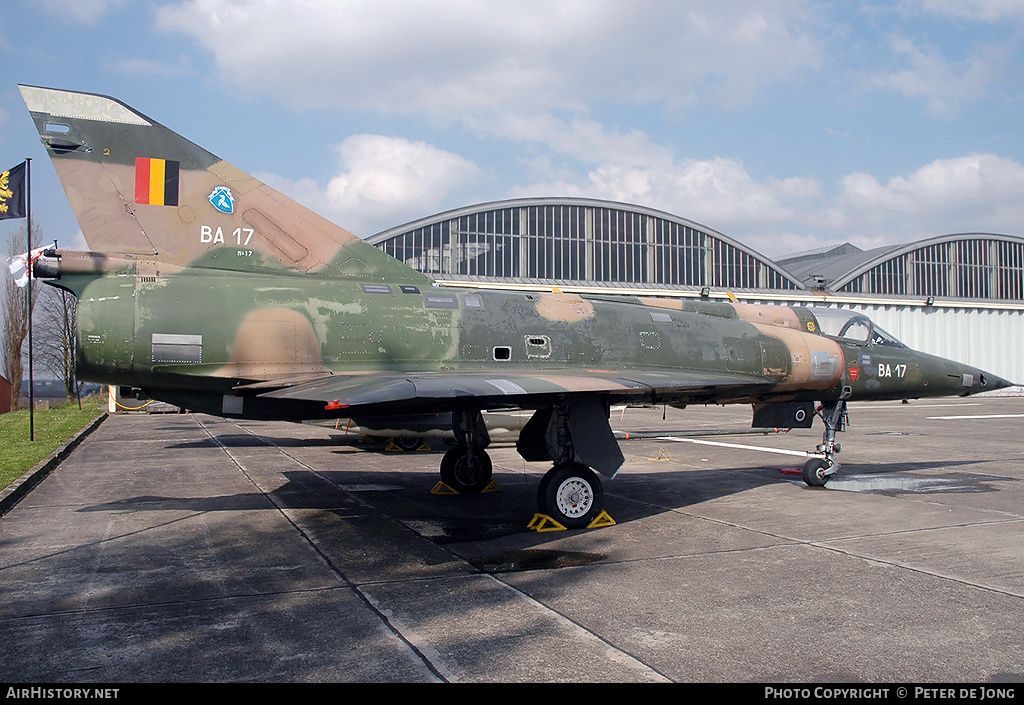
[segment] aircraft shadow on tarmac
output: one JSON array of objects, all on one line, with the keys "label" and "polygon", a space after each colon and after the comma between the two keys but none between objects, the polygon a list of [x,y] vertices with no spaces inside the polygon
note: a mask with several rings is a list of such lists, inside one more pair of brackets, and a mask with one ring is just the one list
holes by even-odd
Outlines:
[{"label": "aircraft shadow on tarmac", "polygon": [[[535,492],[543,471],[517,472],[495,467],[494,479],[499,491],[470,495],[432,494],[437,477],[425,471],[401,472],[380,464],[383,455],[373,452],[348,456],[376,460],[375,467],[337,468],[315,472],[284,472],[285,483],[266,494],[257,492],[205,497],[179,497],[144,495],[84,507],[78,511],[95,512],[163,511],[174,510],[193,512],[252,511],[275,509],[317,509],[344,517],[372,508],[438,544],[480,541],[519,535],[522,546],[534,546],[562,536],[567,532],[537,533],[527,527],[536,506]],[[809,488],[797,477],[782,474],[778,465],[740,468],[626,473],[606,483],[604,508],[617,524],[624,524],[780,482],[792,482],[809,491],[856,491],[882,494],[999,491],[991,483],[1012,478],[966,472],[950,472],[951,466],[976,466],[979,461],[947,461],[844,466],[843,472],[825,488]],[[267,445],[267,441],[256,436],[218,436],[219,443],[252,446]],[[331,445],[318,439],[294,439],[298,445]],[[214,442],[202,441],[173,447],[203,447]]]},{"label": "aircraft shadow on tarmac", "polygon": [[230,448],[260,447],[269,446],[292,447],[322,447],[339,446],[338,441],[326,438],[271,437],[264,435],[240,434],[228,434],[200,440],[177,443],[167,447],[174,449],[192,449],[222,446]]}]

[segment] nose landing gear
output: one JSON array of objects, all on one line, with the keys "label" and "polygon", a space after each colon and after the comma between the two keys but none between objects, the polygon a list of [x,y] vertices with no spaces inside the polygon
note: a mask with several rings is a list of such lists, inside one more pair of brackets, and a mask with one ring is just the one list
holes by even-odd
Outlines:
[{"label": "nose landing gear", "polygon": [[835,457],[841,450],[841,445],[834,440],[837,432],[845,430],[847,422],[847,405],[846,398],[849,394],[844,390],[843,398],[835,402],[824,402],[818,412],[825,425],[825,430],[823,434],[823,441],[815,450],[824,457],[812,457],[804,464],[802,474],[805,483],[810,486],[824,486],[832,476],[838,472],[840,466]]}]

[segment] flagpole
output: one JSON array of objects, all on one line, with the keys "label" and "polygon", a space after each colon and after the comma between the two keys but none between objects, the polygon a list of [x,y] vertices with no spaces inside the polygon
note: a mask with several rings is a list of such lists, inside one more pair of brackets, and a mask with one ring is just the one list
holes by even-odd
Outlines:
[{"label": "flagpole", "polygon": [[34,388],[33,355],[32,318],[32,268],[31,217],[31,159],[27,157],[25,161],[26,167],[25,177],[26,191],[25,195],[26,203],[26,220],[28,263],[28,271],[29,279],[27,289],[27,317],[29,352],[28,356],[29,364],[29,390],[30,412],[30,441],[34,442]]}]

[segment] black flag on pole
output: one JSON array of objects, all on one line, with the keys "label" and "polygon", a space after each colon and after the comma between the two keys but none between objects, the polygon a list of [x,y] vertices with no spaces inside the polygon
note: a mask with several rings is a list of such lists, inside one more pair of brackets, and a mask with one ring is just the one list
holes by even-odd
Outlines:
[{"label": "black flag on pole", "polygon": [[26,217],[26,163],[24,162],[0,174],[0,220],[22,218]]}]

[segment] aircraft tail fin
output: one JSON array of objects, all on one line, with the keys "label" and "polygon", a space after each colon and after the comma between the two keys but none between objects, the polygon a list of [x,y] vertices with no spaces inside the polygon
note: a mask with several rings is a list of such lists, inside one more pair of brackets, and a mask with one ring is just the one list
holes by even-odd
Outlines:
[{"label": "aircraft tail fin", "polygon": [[204,266],[243,271],[289,270],[336,277],[424,282],[429,279],[246,173],[116,99],[100,95],[29,86],[19,87],[92,252],[121,253],[181,266]]}]

